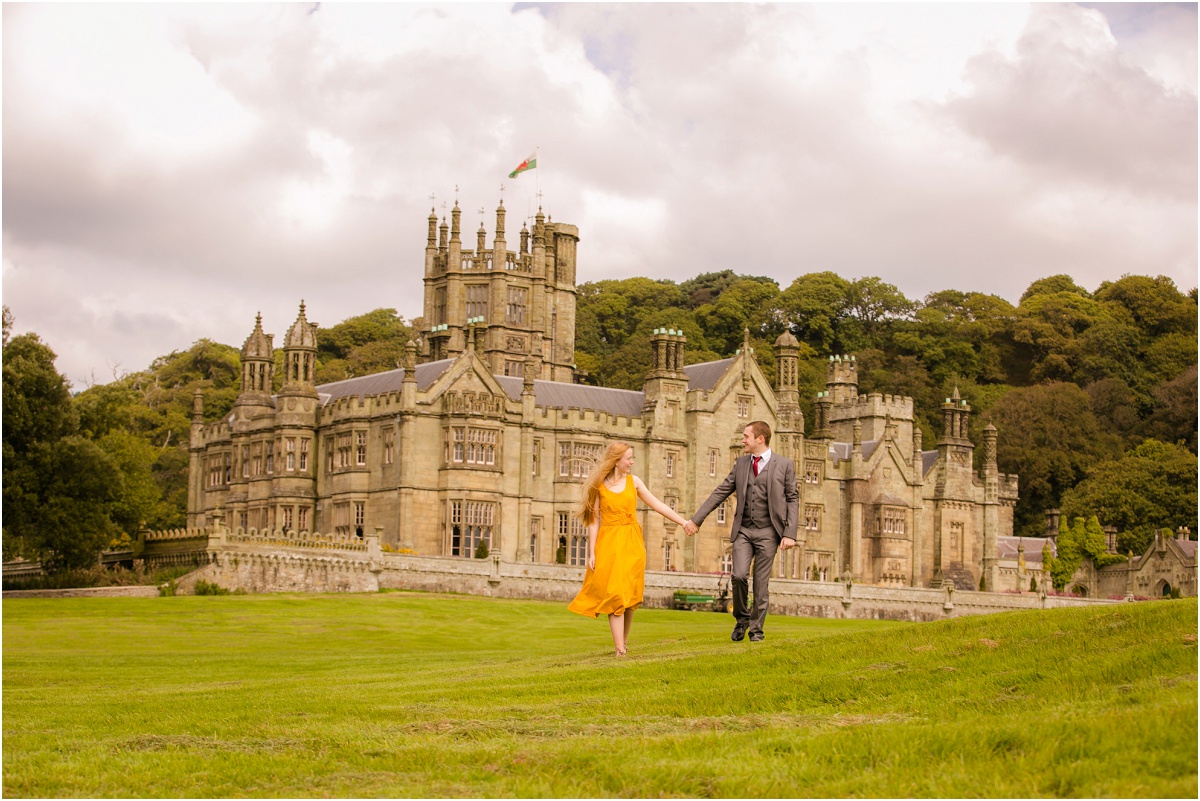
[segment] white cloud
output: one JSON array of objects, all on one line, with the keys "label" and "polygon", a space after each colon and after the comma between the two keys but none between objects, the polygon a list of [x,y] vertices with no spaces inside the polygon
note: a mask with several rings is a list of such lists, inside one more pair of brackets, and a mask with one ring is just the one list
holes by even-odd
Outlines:
[{"label": "white cloud", "polygon": [[[503,5],[322,4],[270,5],[4,5],[4,295],[21,329],[36,329],[60,355],[59,366],[78,383],[117,364],[131,371],[202,336],[240,345],[260,308],[267,328],[282,335],[305,297],[311,316],[329,325],[381,305],[420,315],[422,257],[428,208],[460,201],[467,243],[482,221],[490,232],[503,183],[510,243],[540,201],[552,218],[580,226],[580,280],[641,275],[679,280],[726,267],[788,283],[805,272],[832,269],[848,276],[879,275],[914,298],[939,288],[980,289],[1014,299],[1036,278],[1065,270],[1087,287],[1128,272],[1165,273],[1189,289],[1196,277],[1196,11],[1172,7],[982,4],[760,5],[738,4],[559,4],[515,10]],[[510,181],[504,176],[536,146],[540,169]]]}]

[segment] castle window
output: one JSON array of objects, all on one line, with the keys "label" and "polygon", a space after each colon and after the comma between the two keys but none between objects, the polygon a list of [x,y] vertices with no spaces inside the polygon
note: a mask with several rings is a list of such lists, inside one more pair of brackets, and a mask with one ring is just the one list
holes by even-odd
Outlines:
[{"label": "castle window", "polygon": [[281,530],[286,531],[292,530],[293,526],[293,506],[284,506],[280,508],[282,521],[281,526]]},{"label": "castle window", "polygon": [[485,284],[472,284],[466,286],[466,318],[482,317],[486,320],[488,315],[487,311],[489,286]]},{"label": "castle window", "polygon": [[355,534],[359,537],[363,536],[365,521],[365,502],[361,501],[357,501],[353,503],[354,511],[354,520]]},{"label": "castle window", "polygon": [[367,463],[367,431],[355,431],[356,449],[356,464],[364,467]]},{"label": "castle window", "polygon": [[732,549],[726,549],[723,553],[721,559],[720,569],[722,573],[732,573]]},{"label": "castle window", "polygon": [[749,419],[752,402],[752,398],[748,396],[737,396],[737,417],[743,419]]},{"label": "castle window", "polygon": [[811,505],[806,505],[804,509],[804,530],[809,531],[816,532],[820,530],[821,511],[821,506]]},{"label": "castle window", "polygon": [[304,531],[308,530],[309,507],[305,506],[300,506],[298,512],[298,526],[299,530]]},{"label": "castle window", "polygon": [[533,443],[531,459],[532,467],[532,475],[535,477],[539,475],[540,467],[542,444],[542,439],[534,439]]},{"label": "castle window", "polygon": [[674,477],[676,454],[672,452],[668,452],[666,455],[666,470],[665,474],[668,479]]},{"label": "castle window", "polygon": [[507,312],[506,316],[507,324],[520,326],[525,324],[525,319],[527,300],[527,291],[525,288],[513,287],[508,287],[508,294]]},{"label": "castle window", "polygon": [[266,460],[266,470],[267,474],[274,474],[275,455],[279,447],[279,441],[277,438],[273,443],[269,442],[265,443],[265,448],[267,453]]},{"label": "castle window", "polygon": [[263,462],[262,455],[264,444],[260,442],[253,445],[253,465],[252,474],[256,477],[263,474],[262,466]]},{"label": "castle window", "polygon": [[531,562],[537,562],[537,549],[543,522],[541,517],[531,517],[530,538],[530,558]]},{"label": "castle window", "polygon": [[307,471],[308,467],[308,459],[310,439],[308,438],[300,438],[299,463],[299,470],[303,471]]},{"label": "castle window", "polygon": [[821,475],[821,471],[820,464],[816,462],[806,462],[804,466],[804,483],[814,485],[819,484]]},{"label": "castle window", "polygon": [[664,497],[664,501],[669,508],[673,511],[677,511],[678,503],[678,497],[668,495]]},{"label": "castle window", "polygon": [[383,430],[383,463],[390,466],[394,461],[395,430],[389,427]]},{"label": "castle window", "polygon": [[722,524],[726,523],[727,515],[727,502],[724,502],[717,507],[717,523]]},{"label": "castle window", "polygon": [[351,511],[349,502],[342,502],[334,505],[334,533],[340,537],[348,537],[350,533],[350,519]]},{"label": "castle window", "polygon": [[884,507],[881,511],[881,532],[886,535],[903,536],[906,531],[906,513],[904,509],[899,507]]},{"label": "castle window", "polygon": [[586,477],[594,466],[597,459],[601,456],[602,445],[578,442],[562,442],[559,446],[559,476],[565,478],[579,478]]},{"label": "castle window", "polygon": [[335,438],[331,436],[325,436],[326,454],[326,472],[329,473],[333,472],[335,468]]},{"label": "castle window", "polygon": [[226,452],[223,456],[223,470],[222,475],[224,484],[229,484],[232,477],[232,454]]},{"label": "castle window", "polygon": [[243,511],[239,513],[239,527],[244,531],[248,529],[248,511]]},{"label": "castle window", "polygon": [[558,528],[560,539],[567,541],[567,565],[582,566],[586,565],[587,549],[587,537],[586,530],[581,521],[571,513],[562,512],[558,514]]},{"label": "castle window", "polygon": [[524,362],[520,360],[504,360],[503,373],[505,376],[518,377],[523,377],[523,372]]},{"label": "castle window", "polygon": [[716,449],[709,449],[708,476],[715,476],[719,453]]},{"label": "castle window", "polygon": [[446,287],[435,288],[434,293],[433,325],[440,325],[447,322],[446,315]]},{"label": "castle window", "polygon": [[673,570],[672,563],[672,544],[668,541],[663,541],[663,568],[665,571],[669,571]]},{"label": "castle window", "polygon": [[241,458],[242,478],[249,478],[250,474],[250,447],[244,444],[241,448]]},{"label": "castle window", "polygon": [[351,434],[348,432],[337,434],[337,442],[338,464],[338,468],[347,468],[351,466],[352,447]]},{"label": "castle window", "polygon": [[285,439],[286,460],[285,465],[287,471],[294,471],[296,467],[296,439],[290,437]]},{"label": "castle window", "polygon": [[[451,552],[454,556],[473,557],[474,553],[480,542],[486,543],[490,551],[494,524],[496,503],[467,501],[463,503],[463,523],[458,545],[458,552]],[[451,505],[458,505],[458,501]]]},{"label": "castle window", "polygon": [[446,454],[450,463],[490,467],[495,465],[498,436],[497,430],[471,427],[452,427],[448,430]]}]

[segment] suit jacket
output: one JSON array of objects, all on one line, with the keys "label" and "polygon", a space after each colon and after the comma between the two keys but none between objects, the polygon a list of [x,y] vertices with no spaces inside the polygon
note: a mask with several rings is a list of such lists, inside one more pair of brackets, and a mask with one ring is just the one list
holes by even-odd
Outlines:
[{"label": "suit jacket", "polygon": [[[771,458],[766,465],[767,496],[770,519],[777,537],[796,539],[799,513],[799,496],[793,461],[772,451]],[[707,516],[731,494],[736,492],[738,499],[731,530],[731,540],[736,536],[742,521],[748,481],[752,478],[752,457],[746,453],[735,462],[731,472],[694,514],[691,520],[699,526]]]}]

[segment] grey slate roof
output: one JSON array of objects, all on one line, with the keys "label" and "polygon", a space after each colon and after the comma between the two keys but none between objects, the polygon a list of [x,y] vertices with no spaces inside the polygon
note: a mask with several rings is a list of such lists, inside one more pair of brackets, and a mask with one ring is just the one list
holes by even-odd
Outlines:
[{"label": "grey slate roof", "polygon": [[1188,559],[1194,560],[1196,557],[1197,545],[1197,541],[1193,540],[1176,540],[1176,543]]},{"label": "grey slate roof", "polygon": [[931,450],[929,451],[922,451],[922,474],[926,476],[936,463],[938,456],[938,450]]},{"label": "grey slate roof", "polygon": [[[613,415],[628,416],[640,416],[645,398],[645,392],[539,380],[534,380],[535,405],[541,407],[576,408],[603,411]],[[346,397],[365,397],[399,391],[403,383],[405,370],[400,368],[383,372],[320,385],[316,388],[322,405]],[[689,389],[712,390],[734,359],[733,358],[686,366],[684,370],[689,380]],[[418,391],[426,391],[455,360],[446,359],[440,361],[416,365],[415,371]],[[513,401],[519,399],[523,390],[523,379],[506,376],[493,376]]]},{"label": "grey slate roof", "polygon": [[[640,416],[644,399],[644,392],[539,380],[534,380],[535,406],[568,408],[573,407],[607,412],[614,415],[631,416]],[[513,401],[519,399],[523,390],[523,379],[514,377],[493,376]]]},{"label": "grey slate roof", "polygon": [[[316,387],[322,406],[333,400],[352,396],[365,397],[383,394],[401,390],[405,372],[404,367],[392,370],[321,385]],[[452,363],[452,358],[415,366],[415,373],[418,390],[423,391],[433,384],[437,379]]]},{"label": "grey slate roof", "polygon": [[1018,559],[1018,544],[1023,544],[1025,557],[1027,564],[1041,564],[1043,549],[1048,541],[1050,545],[1051,554],[1056,556],[1056,546],[1054,541],[1046,538],[1039,538],[1008,536],[997,536],[997,556],[1001,559]]},{"label": "grey slate roof", "polygon": [[[835,441],[830,443],[829,448],[829,453],[834,457],[835,461],[842,461],[851,459],[852,447],[852,443]],[[879,439],[861,442],[861,448],[864,461],[871,456],[880,444]]]},{"label": "grey slate roof", "polygon": [[715,388],[719,380],[734,360],[734,357],[721,360],[684,366],[683,371],[688,377],[688,389],[710,391]]}]

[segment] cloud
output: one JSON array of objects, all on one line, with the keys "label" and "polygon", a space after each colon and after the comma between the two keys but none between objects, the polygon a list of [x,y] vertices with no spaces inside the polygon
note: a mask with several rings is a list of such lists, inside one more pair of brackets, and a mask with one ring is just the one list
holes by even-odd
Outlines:
[{"label": "cloud", "polygon": [[[329,325],[382,305],[419,316],[427,214],[461,203],[465,241],[482,223],[490,233],[503,184],[510,242],[536,208],[580,228],[580,281],[641,275],[678,280],[725,268],[789,283],[803,273],[831,269],[851,277],[877,274],[913,297],[948,287],[994,292],[1014,300],[1036,278],[1065,270],[1089,287],[1128,272],[1165,273],[1188,289],[1196,273],[1196,172],[1195,11],[1056,5],[547,4],[535,6],[324,3],[310,15],[311,5],[4,5],[4,297],[21,329],[36,329],[60,354],[59,367],[77,382],[108,376],[110,363],[133,370],[202,336],[239,345],[261,309],[267,329],[283,335],[303,297],[313,318]],[[504,176],[536,146],[540,167],[511,181]]]}]

